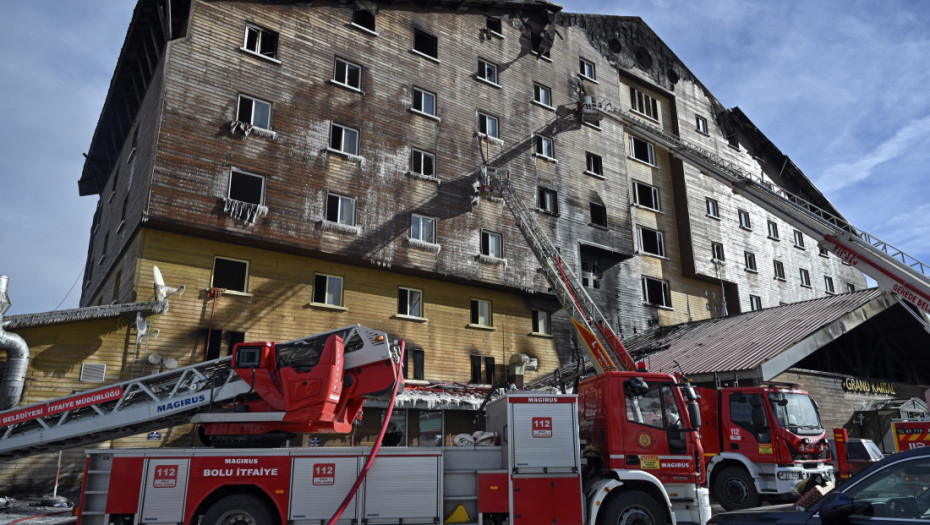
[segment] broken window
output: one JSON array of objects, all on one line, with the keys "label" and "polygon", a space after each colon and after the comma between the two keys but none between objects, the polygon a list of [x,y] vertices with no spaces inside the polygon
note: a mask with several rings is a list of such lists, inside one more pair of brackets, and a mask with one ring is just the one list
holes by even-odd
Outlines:
[{"label": "broken window", "polygon": [[708,126],[706,118],[700,116],[696,116],[696,130],[700,133],[707,135],[708,133]]},{"label": "broken window", "polygon": [[215,257],[211,284],[211,288],[218,288],[236,292],[247,293],[248,262],[246,261],[219,257]]},{"label": "broken window", "polygon": [[741,228],[745,229],[750,230],[752,229],[750,216],[748,211],[742,210],[738,210],[738,215]]},{"label": "broken window", "polygon": [[374,12],[368,10],[356,9],[353,13],[352,24],[359,27],[367,30],[371,32],[375,32],[376,25],[375,24],[375,16]]},{"label": "broken window", "polygon": [[490,301],[475,299],[471,299],[470,305],[470,324],[480,326],[488,327],[492,326],[492,314]]},{"label": "broken window", "polygon": [[487,256],[498,258],[503,258],[502,245],[502,238],[501,234],[483,230],[481,233],[481,254]]},{"label": "broken window", "polygon": [[[245,341],[245,332],[235,331],[225,331],[216,329],[206,330],[206,351],[205,360],[208,361],[220,358],[220,357],[232,355],[233,347],[237,344]],[[221,353],[225,342],[226,352]]]},{"label": "broken window", "polygon": [[436,244],[436,238],[435,225],[436,219],[432,217],[428,217],[416,214],[412,214],[411,225],[411,238],[420,241],[431,244]]},{"label": "broken window", "polygon": [[638,181],[633,181],[634,193],[634,203],[642,207],[651,209],[657,211],[661,211],[660,205],[658,188]]},{"label": "broken window", "polygon": [[263,205],[264,189],[264,177],[236,170],[232,170],[230,178],[230,182],[228,194],[228,198],[238,201],[258,205]]},{"label": "broken window", "polygon": [[775,279],[781,281],[785,281],[786,279],[784,266],[783,262],[777,260],[773,260],[774,266]]},{"label": "broken window", "polygon": [[723,244],[718,242],[712,242],[712,254],[713,262],[725,262],[724,249]]},{"label": "broken window", "polygon": [[337,57],[335,58],[333,80],[334,83],[357,90],[361,90],[361,66]]},{"label": "broken window", "polygon": [[811,287],[810,275],[808,270],[803,268],[799,268],[800,276],[801,286],[809,288]]},{"label": "broken window", "polygon": [[250,52],[255,53],[268,58],[276,58],[278,39],[278,33],[252,24],[247,24],[246,27],[243,49]]},{"label": "broken window", "polygon": [[358,148],[359,132],[357,130],[333,123],[331,127],[330,147],[334,150],[351,155],[358,155]]},{"label": "broken window", "polygon": [[824,276],[825,285],[825,289],[826,293],[831,295],[835,294],[834,283],[832,277],[828,276]]},{"label": "broken window", "polygon": [[415,174],[430,178],[435,178],[435,156],[432,154],[421,150],[413,149],[411,153],[411,171]]},{"label": "broken window", "polygon": [[591,80],[596,80],[595,64],[594,63],[583,58],[579,58],[579,62],[580,74],[584,77]]},{"label": "broken window", "polygon": [[541,135],[536,135],[536,155],[544,157],[548,159],[554,159],[554,143],[552,138]]},{"label": "broken window", "polygon": [[631,135],[629,138],[629,156],[635,159],[653,166],[655,166],[655,161],[654,146],[650,143],[637,137]]},{"label": "broken window", "polygon": [[548,107],[552,107],[552,102],[551,89],[547,87],[540,84],[534,84],[534,101],[540,104]]},{"label": "broken window", "polygon": [[240,95],[239,98],[237,114],[237,120],[256,127],[266,129],[270,129],[271,109],[271,103],[244,95]]},{"label": "broken window", "polygon": [[746,251],[745,253],[744,251],[745,270],[753,273],[757,272],[756,260],[755,256],[753,252]]},{"label": "broken window", "polygon": [[590,212],[591,224],[597,226],[604,227],[608,226],[606,207],[602,204],[591,202],[590,205]]},{"label": "broken window", "polygon": [[596,289],[600,289],[600,283],[602,276],[601,272],[599,271],[600,265],[598,260],[585,257],[583,253],[583,258],[581,262],[582,284],[584,287],[588,287]]},{"label": "broken window", "polygon": [[414,95],[413,108],[414,110],[428,115],[435,116],[437,112],[436,105],[436,94],[418,88],[414,88]]},{"label": "broken window", "polygon": [[543,35],[535,32],[531,34],[531,45],[534,53],[543,58],[551,61],[550,47],[546,47],[544,52],[540,53],[540,50],[543,45]]},{"label": "broken window", "polygon": [[643,299],[646,304],[664,307],[671,307],[669,288],[668,282],[663,280],[657,279],[650,277],[642,276]]},{"label": "broken window", "polygon": [[592,174],[594,175],[603,176],[602,156],[597,155],[586,151],[586,173]]},{"label": "broken window", "polygon": [[761,296],[751,295],[749,296],[751,311],[756,311],[762,309]]},{"label": "broken window", "polygon": [[707,216],[712,218],[719,219],[719,207],[718,203],[715,199],[707,198],[706,201],[707,212]]},{"label": "broken window", "polygon": [[435,59],[438,59],[438,40],[436,36],[419,29],[414,29],[414,51]]},{"label": "broken window", "polygon": [[539,334],[551,335],[551,320],[550,313],[546,311],[536,309],[532,309],[532,333]]},{"label": "broken window", "polygon": [[502,37],[502,22],[500,18],[488,17],[486,19],[486,29],[492,33]]},{"label": "broken window", "polygon": [[[425,351],[421,348],[416,347],[410,348],[408,341],[408,350],[404,353],[403,372],[403,377],[406,379],[411,379],[420,380],[424,379],[424,363]],[[410,376],[409,363],[411,354],[413,357],[413,373],[412,377]]]},{"label": "broken window", "polygon": [[342,277],[323,274],[316,274],[314,280],[313,303],[342,307],[343,303],[343,281]]},{"label": "broken window", "polygon": [[556,191],[547,188],[539,187],[538,190],[538,208],[542,211],[554,215],[558,215],[558,200]]},{"label": "broken window", "polygon": [[776,222],[769,220],[768,223],[768,237],[771,239],[778,240],[779,238],[778,226]]},{"label": "broken window", "polygon": [[480,59],[478,61],[478,78],[479,78],[493,84],[498,85],[498,66],[491,62]]},{"label": "broken window", "polygon": [[630,87],[631,109],[640,114],[648,117],[654,120],[659,120],[659,105],[657,100],[649,95],[633,87]]},{"label": "broken window", "polygon": [[639,246],[641,252],[661,257],[665,257],[664,248],[664,240],[663,235],[661,232],[640,226],[637,226],[637,231]]},{"label": "broken window", "polygon": [[499,138],[499,122],[497,118],[481,112],[478,112],[478,124],[479,132],[489,137],[495,138]]},{"label": "broken window", "polygon": [[422,292],[419,290],[401,287],[400,286],[398,294],[398,315],[420,318],[424,317],[423,316]]},{"label": "broken window", "polygon": [[326,220],[332,222],[349,226],[355,226],[355,199],[337,194],[330,193],[327,197],[327,201]]}]

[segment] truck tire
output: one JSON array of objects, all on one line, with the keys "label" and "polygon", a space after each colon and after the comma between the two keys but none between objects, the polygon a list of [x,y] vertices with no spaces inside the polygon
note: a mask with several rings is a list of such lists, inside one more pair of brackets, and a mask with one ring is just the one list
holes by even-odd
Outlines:
[{"label": "truck tire", "polygon": [[662,508],[652,496],[642,491],[631,490],[622,493],[611,499],[606,508],[603,521],[597,520],[600,525],[665,525],[668,521]]},{"label": "truck tire", "polygon": [[718,474],[713,475],[713,497],[727,511],[758,507],[761,502],[761,498],[749,473],[742,467],[731,466],[725,468]]},{"label": "truck tire", "polygon": [[239,494],[224,497],[213,504],[204,515],[200,525],[267,525],[277,522],[265,504],[253,496]]}]

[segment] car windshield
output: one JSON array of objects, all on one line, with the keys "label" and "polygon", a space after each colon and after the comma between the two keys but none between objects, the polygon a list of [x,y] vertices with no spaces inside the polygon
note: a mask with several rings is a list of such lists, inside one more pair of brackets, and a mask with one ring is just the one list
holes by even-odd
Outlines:
[{"label": "car windshield", "polygon": [[778,392],[769,394],[769,400],[774,414],[779,425],[793,432],[802,431],[810,431],[816,433],[822,432],[822,427],[818,413],[811,399],[806,394]]},{"label": "car windshield", "polygon": [[854,510],[853,515],[872,518],[883,517],[902,519],[930,519],[930,457],[923,456],[889,465],[885,468],[863,479],[843,491],[854,500]]}]

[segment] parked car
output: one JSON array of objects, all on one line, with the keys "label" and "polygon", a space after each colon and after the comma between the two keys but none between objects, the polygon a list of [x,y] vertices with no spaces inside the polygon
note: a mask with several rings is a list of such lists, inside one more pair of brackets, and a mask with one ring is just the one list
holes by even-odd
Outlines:
[{"label": "parked car", "polygon": [[[879,461],[884,458],[884,454],[872,440],[868,439],[854,438],[849,438],[846,444],[847,461],[848,467],[847,478],[864,470],[872,464]],[[839,459],[837,453],[834,439],[828,439],[834,470],[837,474],[836,478],[837,482],[845,480],[845,478],[841,479],[840,474],[842,471]]]},{"label": "parked car", "polygon": [[764,523],[777,523],[781,525],[833,525],[848,524],[861,525],[876,524],[887,525],[911,523],[916,519],[930,521],[930,447],[921,447],[889,456],[872,465],[853,478],[829,492],[806,509],[795,509],[792,504],[758,507],[754,509],[721,513],[711,517],[709,525],[758,525]]}]

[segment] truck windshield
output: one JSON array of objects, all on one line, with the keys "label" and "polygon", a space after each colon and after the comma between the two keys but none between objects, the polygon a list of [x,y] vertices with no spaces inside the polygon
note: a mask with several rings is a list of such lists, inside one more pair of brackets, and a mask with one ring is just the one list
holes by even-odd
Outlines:
[{"label": "truck windshield", "polygon": [[819,433],[823,431],[818,412],[807,394],[777,392],[768,395],[772,410],[779,425],[793,432],[808,433]]}]

